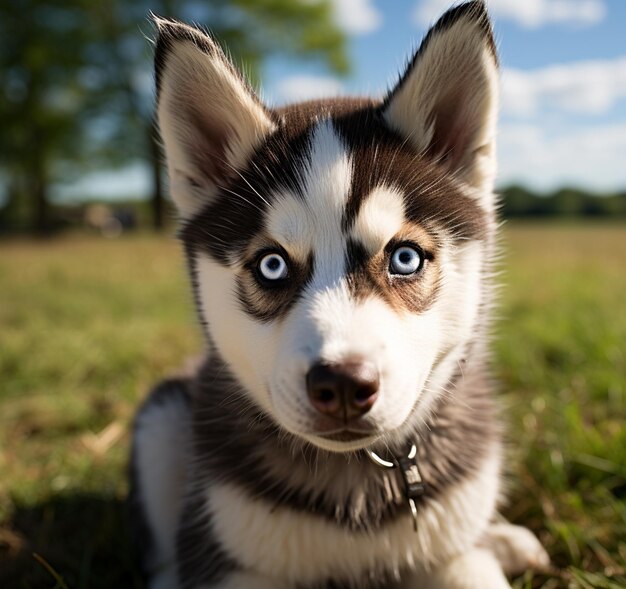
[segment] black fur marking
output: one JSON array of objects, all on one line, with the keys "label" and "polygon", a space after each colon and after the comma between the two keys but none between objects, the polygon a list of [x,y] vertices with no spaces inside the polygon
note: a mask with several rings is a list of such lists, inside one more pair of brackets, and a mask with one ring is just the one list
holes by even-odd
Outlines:
[{"label": "black fur marking", "polygon": [[380,110],[362,109],[335,118],[335,126],[342,137],[353,160],[355,173],[343,220],[344,231],[349,231],[366,199],[377,186],[396,188],[404,195],[405,213],[408,220],[418,224],[425,223],[439,225],[450,232],[453,237],[463,239],[481,239],[485,237],[488,219],[486,214],[474,200],[463,193],[455,182],[450,179],[448,173],[429,158],[419,154],[397,133],[388,127]]},{"label": "black fur marking", "polygon": [[[346,262],[346,275],[349,287],[354,297],[358,299],[363,299],[371,295],[376,296],[386,301],[389,306],[400,311],[406,310],[416,314],[425,312],[436,302],[438,293],[440,288],[439,271],[436,265],[429,265],[413,275],[404,277],[390,276],[388,270],[391,255],[400,242],[394,241],[387,244],[383,251],[373,256],[369,254],[364,246],[354,239],[348,239]],[[425,253],[425,259],[432,261],[434,256]]]},{"label": "black fur marking", "polygon": [[177,570],[180,589],[196,589],[202,586],[210,586],[223,580],[230,573],[239,569],[238,565],[223,549],[212,531],[210,518],[206,514],[206,500],[198,493],[187,498],[184,504],[180,519],[181,523],[177,538]]},{"label": "black fur marking", "polygon": [[[354,99],[325,103],[307,103],[278,111],[279,127],[257,150],[246,167],[239,172],[228,185],[220,188],[215,199],[182,227],[180,234],[189,255],[197,250],[209,253],[214,260],[228,266],[233,257],[242,257],[253,238],[263,231],[267,211],[272,205],[272,194],[283,189],[302,197],[301,172],[308,164],[311,133],[320,116],[330,116],[353,161],[355,173],[343,220],[344,231],[350,229],[364,201],[374,188],[381,185],[395,187],[404,195],[407,219],[416,223],[427,222],[448,230],[453,237],[464,239],[482,239],[486,232],[487,216],[474,200],[463,193],[443,169],[424,156],[420,156],[395,132],[390,129],[383,119],[380,108],[369,100]],[[320,109],[315,117],[315,106]]]},{"label": "black fur marking", "polygon": [[215,260],[224,265],[228,265],[233,256],[242,256],[253,237],[263,230],[267,210],[272,204],[272,193],[280,189],[286,189],[296,196],[301,195],[300,172],[308,162],[308,150],[310,142],[309,127],[291,136],[282,128],[272,134],[253,156],[246,167],[235,175],[232,182],[220,188],[216,198],[196,216],[188,221],[181,230],[180,235],[189,247],[209,253]]},{"label": "black fur marking", "polygon": [[[365,298],[368,294],[373,294],[387,300],[385,289],[381,288],[380,284],[369,268],[371,261],[371,256],[363,245],[356,240],[348,238],[346,252],[346,274],[347,282],[354,298]],[[381,274],[385,273],[383,269],[379,268]]]},{"label": "black fur marking", "polygon": [[192,294],[195,305],[196,315],[200,324],[202,325],[204,333],[211,345],[211,349],[214,347],[210,339],[210,334],[207,323],[202,312],[202,301],[199,290],[199,285],[197,269],[197,253],[190,244],[184,242],[184,250],[187,263],[187,268],[192,288]]},{"label": "black fur marking", "polygon": [[437,36],[445,32],[461,19],[466,19],[477,24],[484,36],[485,42],[497,66],[498,62],[497,50],[491,23],[484,0],[473,0],[451,8],[439,18],[425,36],[419,48],[409,62],[398,82],[385,98],[381,109],[385,110],[406,82],[418,62],[427,50],[432,40]]},{"label": "black fur marking", "polygon": [[388,589],[396,586],[399,580],[396,576],[385,571],[372,571],[364,574],[359,580],[341,580],[335,579],[327,580],[311,585],[298,585],[298,589]]},{"label": "black fur marking", "polygon": [[370,255],[363,244],[356,240],[352,239],[348,239],[347,243],[346,264],[346,274],[349,276],[359,275],[365,272],[370,259]]}]

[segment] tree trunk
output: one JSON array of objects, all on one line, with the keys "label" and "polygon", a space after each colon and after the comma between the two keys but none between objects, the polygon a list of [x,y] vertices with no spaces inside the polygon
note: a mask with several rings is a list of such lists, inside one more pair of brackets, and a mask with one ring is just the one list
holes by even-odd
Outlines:
[{"label": "tree trunk", "polygon": [[150,163],[152,169],[153,191],[152,190],[151,204],[154,229],[158,231],[162,230],[164,226],[165,206],[163,184],[161,166],[161,153],[155,130],[150,126],[149,132],[150,152],[151,152]]},{"label": "tree trunk", "polygon": [[20,201],[20,183],[18,179],[18,175],[14,173],[9,179],[7,186],[7,199],[4,205],[4,207],[0,208],[0,233],[14,231],[19,225],[17,208]]},{"label": "tree trunk", "polygon": [[49,233],[51,228],[50,209],[48,200],[49,192],[48,180],[44,164],[40,157],[36,154],[31,178],[32,182],[33,213],[32,226],[33,232],[38,235],[45,235]]}]

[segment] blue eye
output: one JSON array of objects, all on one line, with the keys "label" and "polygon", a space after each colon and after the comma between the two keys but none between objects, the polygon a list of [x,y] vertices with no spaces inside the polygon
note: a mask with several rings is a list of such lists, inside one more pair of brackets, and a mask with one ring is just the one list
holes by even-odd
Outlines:
[{"label": "blue eye", "polygon": [[399,275],[409,275],[417,273],[423,267],[424,261],[423,254],[416,248],[406,245],[402,245],[393,251],[390,261],[389,268],[390,274]]},{"label": "blue eye", "polygon": [[269,281],[278,281],[286,278],[288,274],[288,267],[286,262],[280,254],[276,253],[270,253],[263,256],[258,263],[258,271],[263,278]]}]

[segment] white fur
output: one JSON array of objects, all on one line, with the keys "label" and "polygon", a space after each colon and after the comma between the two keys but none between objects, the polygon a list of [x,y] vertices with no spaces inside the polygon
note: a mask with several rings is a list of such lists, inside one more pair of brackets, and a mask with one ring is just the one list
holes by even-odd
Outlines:
[{"label": "white fur", "polygon": [[473,339],[476,345],[483,345],[481,338],[483,334],[476,332],[480,300],[484,297],[482,269],[484,262],[484,245],[477,241],[470,241],[460,246],[454,247],[449,246],[443,249],[441,262],[443,271],[442,282],[437,310],[441,317],[441,324],[443,328],[441,335],[442,342],[435,363],[427,381],[426,388],[420,400],[420,409],[425,416],[445,389],[451,374],[457,370],[466,352],[466,344]]},{"label": "white fur", "polygon": [[372,254],[379,252],[395,236],[399,233],[406,221],[404,199],[402,193],[397,189],[384,186],[380,186],[367,195],[351,230],[350,235],[364,245],[368,252]]},{"label": "white fur", "polygon": [[275,355],[277,336],[277,326],[273,324],[261,323],[248,316],[241,308],[236,296],[236,272],[231,268],[227,268],[213,260],[208,255],[198,254],[197,271],[201,314],[209,326],[214,343],[223,359],[228,363],[241,383],[263,409],[271,413],[273,410],[266,384],[267,372]]},{"label": "white fur", "polygon": [[135,465],[139,478],[139,488],[143,490],[142,499],[146,518],[150,523],[155,545],[150,565],[153,570],[160,572],[153,587],[173,587],[173,565],[175,554],[175,541],[184,483],[186,465],[185,458],[188,454],[189,434],[189,409],[182,399],[173,395],[165,402],[150,404],[139,414],[135,431]]},{"label": "white fur", "polygon": [[[395,311],[381,299],[373,296],[359,303],[354,300],[344,282],[335,287],[310,292],[298,305],[285,323],[285,334],[275,366],[275,411],[286,428],[305,437],[314,443],[331,450],[344,450],[346,445],[328,441],[310,434],[315,415],[308,403],[304,389],[304,373],[300,367],[311,365],[318,357],[328,362],[340,362],[356,358],[374,362],[378,368],[380,377],[379,398],[366,418],[389,435],[405,421],[427,378],[439,345],[440,324],[438,315],[430,310],[420,315]],[[368,445],[372,440],[364,439],[358,446]],[[306,348],[299,342],[308,341]]]},{"label": "white fur", "polygon": [[214,484],[208,491],[207,498],[215,533],[226,550],[239,558],[245,568],[290,583],[311,583],[330,576],[337,578],[355,578],[374,567],[386,567],[392,570],[414,568],[421,571],[436,570],[448,561],[471,547],[486,527],[493,511],[498,492],[498,478],[499,458],[493,455],[476,476],[458,485],[437,499],[428,501],[420,510],[417,535],[413,530],[410,515],[399,519],[373,534],[362,532],[352,532],[332,523],[310,515],[271,505],[261,500],[254,500],[239,487],[224,483]]},{"label": "white fur", "polygon": [[332,283],[340,278],[344,271],[343,256],[339,254],[345,250],[345,242],[340,224],[352,181],[353,166],[343,143],[329,120],[322,120],[313,131],[308,165],[303,168],[301,175],[301,182],[305,199],[289,193],[279,194],[268,213],[266,225],[268,232],[291,253],[305,252],[303,258],[312,250],[320,261],[316,265],[316,274],[328,283]]},{"label": "white fur", "polygon": [[546,569],[550,564],[550,558],[534,534],[526,528],[505,522],[491,524],[478,545],[487,549],[493,553],[500,563],[505,573],[511,575],[518,575],[529,569]]},{"label": "white fur", "polygon": [[512,589],[505,577],[500,565],[493,554],[483,549],[473,548],[452,559],[446,564],[424,579],[417,577],[413,579],[409,578],[402,585],[402,589]]}]

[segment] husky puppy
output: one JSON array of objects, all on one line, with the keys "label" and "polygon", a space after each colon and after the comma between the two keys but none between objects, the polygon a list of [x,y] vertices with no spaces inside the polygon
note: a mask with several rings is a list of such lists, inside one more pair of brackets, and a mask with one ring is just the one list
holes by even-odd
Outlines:
[{"label": "husky puppy", "polygon": [[153,589],[328,589],[332,588],[499,589],[510,587],[504,574],[547,564],[546,553],[528,530],[494,520],[500,494],[501,442],[488,369],[487,335],[492,294],[490,279],[496,226],[494,187],[496,122],[498,105],[498,63],[490,22],[482,1],[469,1],[450,10],[430,30],[396,86],[382,99],[324,99],[273,109],[264,106],[211,37],[195,27],[157,18],[156,69],[159,126],[167,157],[171,193],[180,213],[181,233],[208,352],[196,374],[160,384],[137,415],[133,441],[131,498],[143,564]]}]

